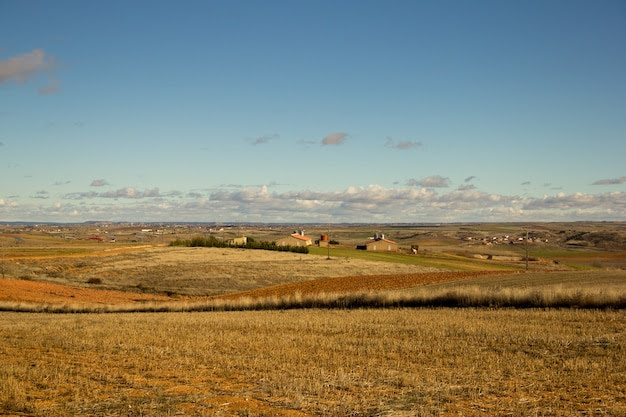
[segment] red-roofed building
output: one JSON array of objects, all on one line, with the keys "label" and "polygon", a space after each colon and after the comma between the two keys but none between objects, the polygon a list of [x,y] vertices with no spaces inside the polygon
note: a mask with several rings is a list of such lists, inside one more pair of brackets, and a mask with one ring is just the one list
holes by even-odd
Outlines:
[{"label": "red-roofed building", "polygon": [[312,245],[312,239],[304,235],[304,231],[296,231],[288,237],[278,239],[275,243],[279,246],[307,246]]}]

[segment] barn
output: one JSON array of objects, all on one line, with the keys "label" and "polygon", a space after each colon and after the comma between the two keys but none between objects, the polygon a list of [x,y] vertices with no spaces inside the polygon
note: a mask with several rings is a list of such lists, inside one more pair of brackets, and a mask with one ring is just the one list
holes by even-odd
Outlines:
[{"label": "barn", "polygon": [[385,238],[384,234],[380,235],[377,234],[374,238],[367,241],[360,245],[357,245],[356,249],[363,250],[372,251],[393,252],[397,252],[398,248],[398,244],[395,242],[386,238]]},{"label": "barn", "polygon": [[308,246],[312,245],[312,239],[304,234],[304,231],[294,231],[294,233],[286,237],[278,239],[275,243],[279,246]]}]

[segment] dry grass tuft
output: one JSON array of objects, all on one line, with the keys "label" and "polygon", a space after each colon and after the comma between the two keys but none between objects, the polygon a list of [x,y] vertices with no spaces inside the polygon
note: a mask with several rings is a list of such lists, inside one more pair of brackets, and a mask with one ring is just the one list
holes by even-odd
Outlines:
[{"label": "dry grass tuft", "polygon": [[40,313],[58,313],[183,312],[315,309],[397,308],[436,307],[452,307],[523,308],[626,309],[626,293],[616,289],[596,289],[566,288],[561,286],[534,288],[487,288],[476,286],[464,286],[451,289],[425,287],[417,290],[413,290],[411,294],[363,292],[353,293],[316,293],[304,295],[298,293],[280,296],[259,297],[219,298],[195,302],[154,302],[106,305],[80,304],[76,303],[54,304],[20,303],[4,302],[0,303],[0,311],[6,311]]}]

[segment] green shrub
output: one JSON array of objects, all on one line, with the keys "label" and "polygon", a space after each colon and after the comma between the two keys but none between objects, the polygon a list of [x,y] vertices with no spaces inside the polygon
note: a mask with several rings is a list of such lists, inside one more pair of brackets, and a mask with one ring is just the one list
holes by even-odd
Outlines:
[{"label": "green shrub", "polygon": [[177,239],[171,242],[169,246],[201,247],[235,248],[239,248],[265,250],[291,252],[307,254],[310,252],[307,246],[291,246],[287,245],[283,246],[279,246],[275,242],[259,241],[258,242],[251,238],[248,239],[246,244],[232,245],[225,241],[211,236],[207,238],[199,236],[188,240],[181,240]]}]

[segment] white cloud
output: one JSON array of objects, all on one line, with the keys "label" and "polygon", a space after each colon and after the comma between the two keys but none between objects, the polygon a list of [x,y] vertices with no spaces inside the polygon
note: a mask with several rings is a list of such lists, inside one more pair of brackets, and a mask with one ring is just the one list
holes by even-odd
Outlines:
[{"label": "white cloud", "polygon": [[467,184],[454,190],[444,190],[431,187],[389,187],[374,184],[365,186],[354,186],[339,190],[307,190],[273,191],[266,186],[210,190],[203,194],[195,192],[159,192],[158,188],[142,190],[131,187],[100,193],[90,192],[68,194],[62,204],[34,198],[29,202],[21,201],[19,208],[15,201],[0,200],[0,212],[5,220],[36,220],[63,221],[90,220],[153,221],[230,221],[291,222],[397,222],[532,221],[616,220],[626,221],[626,192],[612,192],[600,194],[562,193],[535,198],[490,193],[479,191]]},{"label": "white cloud", "polygon": [[450,183],[450,179],[446,177],[443,177],[439,175],[435,175],[424,178],[420,180],[412,179],[407,180],[407,186],[419,186],[431,188],[431,187],[436,188],[444,188],[449,187]]},{"label": "white cloud", "polygon": [[[24,83],[33,77],[39,74],[51,71],[55,64],[54,59],[49,56],[41,49],[34,49],[34,51],[0,61],[0,84],[12,80],[20,83]],[[40,88],[40,94],[49,94],[57,91],[59,87],[58,79],[50,77],[48,86]]]},{"label": "white cloud", "polygon": [[600,207],[604,207],[608,209],[612,209],[622,213],[625,218],[624,207],[626,207],[626,193],[620,192],[615,192],[600,194],[588,194],[582,193],[566,194],[561,192],[552,196],[546,195],[542,198],[528,199],[524,205],[524,209],[529,210],[544,210],[548,209],[555,210],[572,210],[591,209]]},{"label": "white cloud", "polygon": [[603,179],[595,181],[592,185],[611,185],[622,184],[626,182],[626,176],[622,176],[624,177],[609,179]]},{"label": "white cloud", "polygon": [[0,198],[0,208],[13,208],[18,207],[18,203],[15,201],[11,199],[7,200]]},{"label": "white cloud", "polygon": [[31,198],[40,199],[47,199],[49,198],[49,194],[47,191],[43,190],[37,192],[36,193],[33,197],[32,195]]},{"label": "white cloud", "polygon": [[408,150],[417,148],[423,146],[423,143],[419,141],[402,141],[396,142],[390,137],[386,137],[385,147],[401,150]]},{"label": "white cloud", "polygon": [[257,145],[266,144],[273,140],[277,139],[280,137],[277,133],[272,135],[267,135],[257,138],[252,141],[252,145]]},{"label": "white cloud", "polygon": [[93,191],[89,191],[91,192],[79,192],[69,193],[64,196],[64,199],[75,200],[87,199],[91,198],[95,198],[99,196],[99,194]]},{"label": "white cloud", "polygon": [[347,133],[332,133],[325,137],[322,141],[322,145],[341,145],[347,139],[348,135]]},{"label": "white cloud", "polygon": [[131,199],[152,198],[161,196],[158,188],[148,189],[141,191],[133,187],[126,187],[116,190],[112,190],[101,193],[91,191],[87,192],[78,192],[66,194],[64,198],[71,200],[77,200],[97,198],[110,198],[117,199],[122,198]]},{"label": "white cloud", "polygon": [[101,187],[107,185],[109,185],[107,181],[104,179],[95,179],[97,180],[93,180],[90,185],[93,187]]},{"label": "white cloud", "polygon": [[467,191],[476,189],[476,187],[472,184],[467,184],[463,185],[460,185],[457,190],[460,191]]},{"label": "white cloud", "polygon": [[151,197],[159,197],[159,188],[145,189],[143,192],[138,190],[133,187],[127,187],[113,191],[109,191],[99,194],[99,197],[108,198],[126,198],[135,199]]}]

